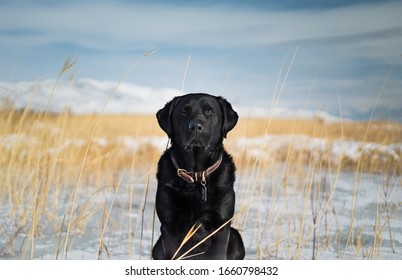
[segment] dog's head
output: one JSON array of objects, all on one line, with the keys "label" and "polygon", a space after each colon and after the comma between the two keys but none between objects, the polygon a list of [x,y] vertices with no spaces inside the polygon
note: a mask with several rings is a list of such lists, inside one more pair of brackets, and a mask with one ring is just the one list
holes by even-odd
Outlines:
[{"label": "dog's head", "polygon": [[223,138],[226,137],[228,132],[233,129],[237,122],[238,116],[228,101],[223,98],[201,93],[189,94],[177,97],[166,104],[164,108],[160,109],[156,114],[159,125],[166,133],[173,143],[187,150],[197,147],[199,148],[208,149],[222,142]]}]

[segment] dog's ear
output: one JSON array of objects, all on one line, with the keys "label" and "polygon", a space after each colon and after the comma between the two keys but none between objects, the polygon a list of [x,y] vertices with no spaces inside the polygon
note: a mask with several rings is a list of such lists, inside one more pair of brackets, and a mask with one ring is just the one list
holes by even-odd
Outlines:
[{"label": "dog's ear", "polygon": [[235,126],[237,123],[238,119],[238,115],[233,109],[231,105],[227,100],[222,97],[218,97],[219,102],[220,102],[223,119],[222,120],[222,135],[225,139],[226,137],[228,132],[232,130]]},{"label": "dog's ear", "polygon": [[165,131],[169,138],[171,138],[173,131],[171,116],[173,111],[176,106],[176,105],[180,99],[180,97],[175,97],[174,99],[170,101],[161,109],[157,112],[156,116],[159,124],[161,128]]}]

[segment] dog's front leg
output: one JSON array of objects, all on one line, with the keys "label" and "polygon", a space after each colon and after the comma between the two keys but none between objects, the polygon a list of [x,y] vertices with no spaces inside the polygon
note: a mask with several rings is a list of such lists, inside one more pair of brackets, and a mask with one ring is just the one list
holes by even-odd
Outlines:
[{"label": "dog's front leg", "polygon": [[177,251],[179,248],[186,233],[186,230],[189,230],[191,226],[189,221],[191,220],[189,211],[182,208],[177,207],[177,198],[170,189],[166,189],[164,184],[158,186],[156,208],[157,214],[161,223],[161,236],[155,245],[156,249],[154,251],[154,256],[158,255],[162,259],[170,260],[175,256]]},{"label": "dog's front leg", "polygon": [[206,246],[203,258],[208,259],[226,259],[226,253],[229,240],[229,236],[230,222],[225,225],[228,220],[224,221],[217,212],[213,211],[208,211],[196,222],[196,226],[200,228],[195,236],[195,238],[198,244],[202,239]]},{"label": "dog's front leg", "polygon": [[161,225],[161,235],[157,241],[153,249],[153,259],[158,260],[170,260],[179,255],[177,251],[182,241],[179,237],[178,232],[174,233],[174,228],[171,226]]},{"label": "dog's front leg", "polygon": [[178,249],[181,243],[181,239],[177,231],[177,227],[176,226],[168,225],[162,225],[161,228],[161,240],[165,257],[165,259],[170,260],[175,256]]}]

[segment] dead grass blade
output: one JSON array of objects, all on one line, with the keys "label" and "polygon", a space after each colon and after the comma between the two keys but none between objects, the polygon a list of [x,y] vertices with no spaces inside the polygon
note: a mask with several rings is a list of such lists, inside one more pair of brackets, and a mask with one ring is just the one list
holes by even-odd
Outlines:
[{"label": "dead grass blade", "polygon": [[[220,230],[228,224],[233,220],[233,217],[227,221],[214,231],[199,242],[183,254],[178,258],[176,259],[178,260],[182,260],[192,251],[202,244],[207,240],[214,235]],[[195,233],[194,231],[193,235]],[[201,225],[198,227],[199,228]]]},{"label": "dead grass blade", "polygon": [[196,227],[195,225],[192,226],[184,238],[178,249],[176,251],[172,258],[172,260],[174,260],[176,256],[181,249],[191,238],[198,230],[202,225],[203,224],[201,224]]}]

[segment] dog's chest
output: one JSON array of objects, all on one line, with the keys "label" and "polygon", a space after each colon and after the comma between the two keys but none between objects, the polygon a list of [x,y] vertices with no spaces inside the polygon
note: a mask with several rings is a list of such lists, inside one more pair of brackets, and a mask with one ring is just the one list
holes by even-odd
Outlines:
[{"label": "dog's chest", "polygon": [[182,203],[185,202],[189,203],[192,206],[197,206],[197,208],[199,204],[208,204],[209,200],[213,200],[213,196],[215,192],[213,184],[203,183],[205,184],[199,183],[186,183],[176,184],[175,188],[170,184],[171,194],[177,201]]}]

